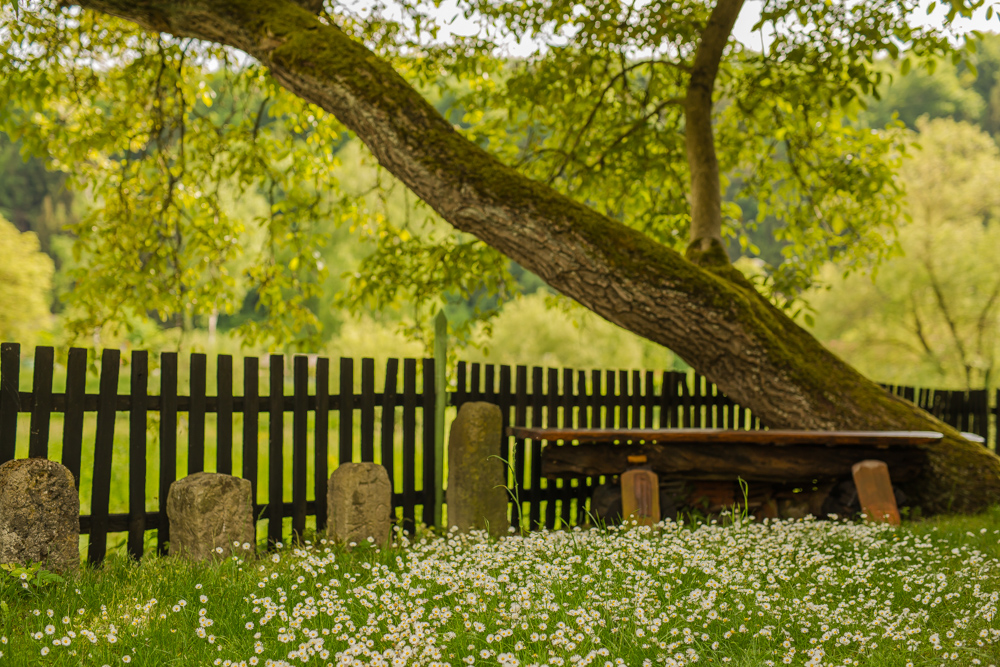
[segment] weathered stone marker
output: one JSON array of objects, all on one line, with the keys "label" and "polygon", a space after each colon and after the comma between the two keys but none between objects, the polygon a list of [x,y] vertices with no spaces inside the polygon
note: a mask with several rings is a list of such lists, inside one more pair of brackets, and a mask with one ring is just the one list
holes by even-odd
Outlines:
[{"label": "weathered stone marker", "polygon": [[881,522],[886,522],[892,525],[900,525],[900,517],[889,474],[887,464],[877,460],[864,460],[853,465],[852,470],[853,477],[862,509],[870,521]]},{"label": "weathered stone marker", "polygon": [[253,547],[248,552],[241,547],[244,543],[256,544],[253,522],[252,488],[249,480],[218,473],[199,472],[172,483],[168,491],[167,508],[170,530],[169,555],[178,555],[193,561],[223,558],[235,553],[253,556]]},{"label": "weathered stone marker", "polygon": [[463,532],[475,529],[488,529],[493,536],[507,535],[509,524],[507,510],[509,497],[506,488],[506,467],[498,457],[500,453],[502,418],[498,405],[482,402],[470,402],[462,405],[451,427],[448,445],[447,523]]},{"label": "weathered stone marker", "polygon": [[382,465],[369,462],[357,463],[342,463],[331,475],[328,481],[328,492],[327,499],[328,519],[327,534],[328,538],[348,545],[352,542],[359,544],[372,537],[376,545],[383,546],[388,542],[392,520],[391,507],[391,485],[387,471]]},{"label": "weathered stone marker", "polygon": [[46,568],[55,571],[63,571],[78,567],[80,562],[79,539],[79,522],[80,504],[72,473],[62,464],[46,459],[34,458],[8,461],[0,467],[0,564],[26,564],[30,562],[42,562]]}]

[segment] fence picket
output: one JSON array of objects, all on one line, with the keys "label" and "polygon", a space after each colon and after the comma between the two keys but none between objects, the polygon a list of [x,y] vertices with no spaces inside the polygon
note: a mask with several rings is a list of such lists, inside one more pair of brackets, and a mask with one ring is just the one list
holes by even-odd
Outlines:
[{"label": "fence picket", "polygon": [[353,458],[353,415],[354,393],[354,370],[353,359],[340,357],[339,402],[339,431],[338,435],[339,459],[340,464],[351,462]]},{"label": "fence picket", "polygon": [[234,409],[233,392],[233,360],[231,355],[219,355],[217,359],[217,393],[216,422],[217,433],[216,472],[231,475],[233,471],[233,413]]},{"label": "fence picket", "polygon": [[363,358],[361,365],[361,431],[360,435],[361,441],[361,462],[374,462],[375,406],[375,363],[373,358]]},{"label": "fence picket", "polygon": [[[540,506],[542,495],[540,469],[541,441],[534,439],[531,442],[531,454],[529,466],[530,474],[530,487],[528,495],[530,501],[529,510],[529,529],[539,526],[541,518]],[[543,423],[543,369],[539,367],[532,367],[531,398],[531,426],[536,427],[541,427]]]},{"label": "fence picket", "polygon": [[436,495],[435,490],[436,444],[436,431],[434,418],[436,398],[435,385],[435,359],[425,357],[422,361],[422,409],[421,414],[422,424],[423,479],[422,483],[423,499],[423,523],[427,526],[435,526],[435,517]]},{"label": "fence picket", "polygon": [[64,417],[62,462],[73,475],[78,490],[80,482],[86,377],[87,351],[81,348],[71,348],[68,354],[66,384],[66,404]]},{"label": "fence picket", "polygon": [[20,404],[20,345],[15,343],[2,343],[0,347],[0,465],[15,458],[16,450],[17,421]]},{"label": "fence picket", "polygon": [[408,358],[403,361],[403,440],[402,485],[403,528],[412,535],[415,527],[415,456],[416,434],[416,359]]},{"label": "fence picket", "polygon": [[[511,465],[513,469],[514,481],[519,490],[519,502],[515,504],[512,510],[511,522],[517,530],[522,530],[522,516],[524,508],[523,503],[526,498],[526,453],[527,442],[525,438],[514,439],[511,454]],[[522,425],[527,423],[527,407],[528,403],[527,380],[527,367],[519,364],[516,368],[515,381],[515,425]]]},{"label": "fence picket", "polygon": [[93,467],[91,501],[91,526],[88,550],[88,560],[94,564],[99,564],[104,558],[107,548],[107,539],[113,450],[120,362],[120,351],[115,349],[105,349],[102,354]]},{"label": "fence picket", "polygon": [[29,457],[42,458],[48,458],[48,445],[50,426],[50,417],[52,409],[52,388],[54,365],[54,349],[49,346],[40,346],[35,349],[32,395],[33,402],[30,420]]},{"label": "fence picket", "polygon": [[267,516],[268,520],[268,545],[273,548],[276,544],[282,541],[284,456],[283,452],[284,408],[283,410],[284,355],[270,355],[269,366],[269,436]]},{"label": "fence picket", "polygon": [[242,407],[243,419],[242,470],[242,477],[251,483],[252,499],[254,510],[253,521],[256,532],[258,497],[259,414],[259,360],[255,357],[245,357],[244,362],[244,394]]},{"label": "fence picket", "polygon": [[[541,478],[540,474],[541,462],[541,443],[539,443],[539,457],[533,460],[533,466],[538,469],[539,478],[544,484],[544,498],[546,503],[545,526],[550,529],[555,527],[558,499],[564,480]],[[546,426],[550,428],[557,428],[559,424],[559,416],[558,412],[559,400],[558,370],[554,368],[548,368],[546,376],[546,404],[545,408],[546,420]]]},{"label": "fence picket", "polygon": [[176,448],[178,400],[177,394],[178,380],[178,355],[174,352],[163,352],[161,356],[160,421],[159,501],[159,515],[162,519],[157,529],[157,552],[162,555],[166,553],[169,536],[169,523],[166,519],[166,509],[169,487],[176,480],[177,452]]},{"label": "fence picket", "polygon": [[[398,369],[399,363],[398,359],[389,358],[386,365],[386,378],[383,393],[383,401],[381,417],[381,464],[386,468],[391,488],[395,494],[394,462],[395,454],[394,440]],[[393,507],[393,516],[395,516],[395,507]]]},{"label": "fence picket", "polygon": [[298,354],[293,361],[293,423],[292,500],[293,505],[292,518],[293,539],[298,543],[302,543],[306,519],[308,420],[308,358]]},{"label": "fence picket", "polygon": [[146,485],[146,444],[147,408],[146,399],[148,387],[148,353],[144,351],[134,351],[131,358],[129,429],[129,496],[128,505],[129,521],[127,547],[129,555],[138,561],[142,556],[144,550]]},{"label": "fence picket", "polygon": [[329,425],[330,396],[329,391],[329,358],[318,357],[316,363],[315,383],[316,401],[314,444],[314,490],[316,522],[316,533],[322,535],[326,529],[328,520],[327,507],[328,477]]},{"label": "fence picket", "polygon": [[481,375],[481,363],[473,363],[471,366],[471,391],[470,389],[471,400],[476,401],[482,400],[481,397],[480,385]]},{"label": "fence picket", "polygon": [[204,471],[205,467],[205,424],[206,402],[207,358],[204,353],[192,353],[190,360],[190,400],[188,412],[188,458],[187,475]]}]

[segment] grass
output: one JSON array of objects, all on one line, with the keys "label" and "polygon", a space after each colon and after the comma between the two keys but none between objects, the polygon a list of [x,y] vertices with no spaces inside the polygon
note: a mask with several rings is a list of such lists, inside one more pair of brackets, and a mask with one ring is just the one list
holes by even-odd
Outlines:
[{"label": "grass", "polygon": [[808,520],[753,523],[736,516],[732,522],[683,524],[667,521],[656,527],[549,531],[491,540],[482,533],[397,535],[396,544],[383,549],[364,544],[352,551],[320,541],[207,565],[151,556],[138,565],[116,553],[99,569],[84,568],[60,582],[24,589],[19,579],[8,576],[0,589],[0,665],[332,665],[637,665],[667,664],[922,666],[1000,664],[1000,633],[996,615],[1000,583],[1000,507],[981,515],[905,523],[902,527]]}]

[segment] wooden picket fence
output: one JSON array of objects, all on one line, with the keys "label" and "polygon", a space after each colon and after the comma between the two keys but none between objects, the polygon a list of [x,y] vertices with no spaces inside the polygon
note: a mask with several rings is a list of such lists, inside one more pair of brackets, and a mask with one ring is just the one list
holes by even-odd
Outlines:
[{"label": "wooden picket fence", "polygon": [[[17,413],[30,413],[27,456],[48,458],[51,414],[63,413],[61,462],[73,473],[79,487],[84,447],[84,413],[96,413],[96,430],[92,443],[93,464],[90,488],[90,513],[80,516],[81,532],[89,535],[88,559],[96,564],[106,555],[108,534],[127,532],[127,551],[135,558],[142,557],[145,531],[156,530],[157,549],[162,553],[169,538],[169,524],[165,521],[167,489],[178,477],[178,414],[187,413],[186,475],[208,469],[233,475],[233,415],[242,415],[240,475],[252,482],[255,515],[268,519],[268,543],[281,542],[283,518],[290,517],[293,534],[302,535],[308,516],[314,516],[317,532],[326,526],[326,494],[330,462],[377,461],[387,468],[391,481],[398,466],[402,483],[395,483],[391,501],[405,529],[412,530],[417,522],[433,525],[435,496],[434,359],[389,359],[381,376],[382,391],[376,391],[375,360],[340,358],[337,391],[330,390],[330,359],[295,355],[291,364],[292,394],[285,395],[285,356],[271,354],[267,359],[268,394],[262,394],[259,384],[261,361],[255,357],[243,358],[243,395],[234,395],[234,359],[220,354],[216,361],[216,396],[207,396],[208,360],[205,354],[190,355],[188,393],[178,393],[178,354],[166,352],[159,355],[159,394],[149,394],[149,353],[132,351],[127,367],[130,374],[129,393],[118,393],[122,360],[120,350],[102,351],[97,393],[87,393],[88,350],[72,347],[65,360],[65,392],[54,392],[55,350],[49,346],[34,349],[32,391],[20,390],[21,346],[8,342],[0,345],[0,465],[17,455]],[[487,401],[500,406],[504,424],[570,428],[605,427],[757,429],[761,425],[748,409],[736,404],[700,375],[674,372],[551,369],[458,363],[456,390],[448,392],[447,405],[458,407],[469,401]],[[611,480],[600,478],[544,480],[539,470],[542,442],[504,437],[499,455],[509,464],[508,487],[517,489],[519,503],[511,502],[511,524],[533,529],[585,523],[594,486]],[[888,387],[958,428],[987,437],[992,409],[986,393]],[[128,512],[112,514],[110,509],[111,479],[118,412],[128,412]],[[148,413],[159,413],[157,511],[146,511]],[[216,415],[216,461],[205,462],[206,417]],[[292,454],[291,501],[284,497],[284,464],[287,443]],[[267,462],[267,502],[259,502],[258,471],[262,454]],[[262,416],[268,421],[267,453],[261,452],[258,431]],[[336,451],[330,452],[330,413],[336,417]],[[285,442],[284,414],[292,413],[291,443]],[[356,367],[360,366],[360,393],[355,390]],[[396,425],[401,425],[401,446],[396,448]],[[421,471],[416,469],[418,446],[422,457]]]}]

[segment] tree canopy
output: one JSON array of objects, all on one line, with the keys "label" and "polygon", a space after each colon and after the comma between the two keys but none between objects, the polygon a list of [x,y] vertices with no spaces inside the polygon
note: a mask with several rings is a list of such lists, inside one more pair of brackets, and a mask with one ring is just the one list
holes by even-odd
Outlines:
[{"label": "tree canopy", "polygon": [[[319,321],[306,304],[320,296],[328,268],[319,257],[331,220],[349,227],[373,252],[348,285],[343,304],[378,308],[402,299],[416,302],[418,320],[435,310],[444,294],[500,293],[502,299],[516,291],[508,260],[481,241],[425,220],[433,211],[400,220],[344,191],[334,174],[348,131],[336,118],[278,86],[265,67],[228,46],[152,32],[102,14],[46,3],[19,3],[5,8],[2,127],[29,150],[70,175],[70,187],[88,190],[96,205],[76,227],[76,253],[92,258],[75,276],[76,330],[85,332],[104,322],[152,312],[162,320],[239,311],[248,289],[268,316],[261,322],[248,321],[245,336],[283,341],[315,337]],[[333,4],[319,17],[368,45],[421,90],[459,90],[443,111],[470,139],[524,173],[680,251],[691,243],[691,162],[686,155],[687,94],[711,3],[508,3],[460,2],[459,9],[483,27],[475,38],[434,39],[447,19],[430,4],[375,5],[361,12]],[[781,221],[773,231],[784,257],[768,271],[765,292],[783,307],[798,307],[798,297],[826,260],[850,269],[874,264],[892,252],[899,197],[894,178],[905,143],[894,129],[872,131],[853,121],[865,96],[876,95],[885,73],[875,62],[882,54],[909,59],[961,55],[949,45],[950,31],[912,26],[916,3],[810,3],[798,1],[770,5],[757,28],[776,33],[772,43],[757,52],[721,34],[713,102],[693,115],[711,117],[718,178],[726,196],[713,234],[754,255],[753,229],[767,218]],[[231,193],[250,189],[263,195],[269,210],[234,215]],[[504,45],[520,37],[535,46],[527,57],[506,57]],[[744,216],[737,201],[752,201],[754,217]],[[236,242],[250,232],[262,240],[254,245]],[[977,5],[953,7],[952,16],[967,14]],[[394,182],[388,175],[373,187],[386,191]]]}]

